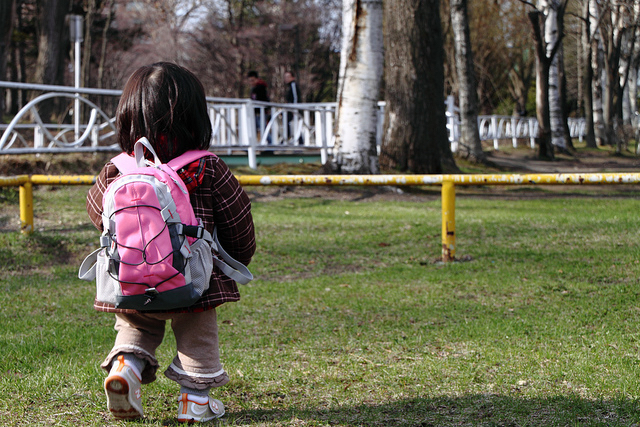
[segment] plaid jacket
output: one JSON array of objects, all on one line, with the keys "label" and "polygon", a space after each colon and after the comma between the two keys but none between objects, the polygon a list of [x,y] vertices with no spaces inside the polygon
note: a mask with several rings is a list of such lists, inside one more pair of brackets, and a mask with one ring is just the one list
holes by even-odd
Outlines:
[{"label": "plaid jacket", "polygon": [[[206,229],[211,233],[216,225],[219,240],[223,248],[234,258],[243,264],[248,265],[255,251],[256,247],[250,200],[224,162],[216,156],[208,156],[192,163],[178,172],[189,188],[191,203],[197,218],[201,218]],[[236,283],[214,266],[209,288],[199,301],[190,307],[170,312],[191,312],[208,310],[227,302],[240,300],[240,295]],[[113,163],[107,162],[87,196],[87,211],[92,222],[101,231],[103,230],[102,219],[102,197],[108,186],[120,173]],[[106,303],[95,301],[94,308],[99,311],[122,313],[136,312],[136,310],[118,309]]]}]

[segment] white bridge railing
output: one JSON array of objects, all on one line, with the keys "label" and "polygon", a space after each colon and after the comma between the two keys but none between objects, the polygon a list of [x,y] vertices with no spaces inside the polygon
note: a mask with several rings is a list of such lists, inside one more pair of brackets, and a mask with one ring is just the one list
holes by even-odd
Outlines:
[{"label": "white bridge railing", "polygon": [[[0,124],[0,154],[119,151],[115,138],[115,128],[113,114],[106,113],[93,99],[109,97],[112,109],[122,91],[16,83],[0,81],[0,88],[37,92],[42,93],[24,106],[9,124]],[[288,104],[258,102],[247,99],[218,98],[208,97],[207,101],[213,132],[210,148],[220,154],[247,153],[249,166],[254,169],[257,165],[257,153],[271,151],[307,151],[320,153],[322,164],[326,162],[334,145],[333,133],[336,103],[312,103]],[[515,148],[521,139],[528,139],[532,149],[538,132],[537,120],[533,118],[492,115],[477,117],[482,141],[493,141],[493,149],[499,149],[499,140],[510,139]],[[69,98],[69,113],[58,123],[44,123],[37,108],[53,98],[62,99]],[[457,152],[459,135],[459,120],[452,96],[447,101],[447,126],[452,150]],[[582,138],[585,132],[584,119],[570,119],[569,124],[572,138]],[[72,104],[77,98],[83,106],[84,117],[78,129],[74,124]],[[385,103],[379,102],[377,138],[380,147]]]}]

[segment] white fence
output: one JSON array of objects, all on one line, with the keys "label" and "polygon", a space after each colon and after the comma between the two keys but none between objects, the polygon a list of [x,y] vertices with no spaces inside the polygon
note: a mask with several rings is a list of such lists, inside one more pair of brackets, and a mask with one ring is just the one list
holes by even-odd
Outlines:
[{"label": "white fence", "polygon": [[[119,150],[114,138],[115,128],[113,114],[108,114],[90,98],[110,99],[109,104],[114,105],[122,91],[15,83],[0,81],[0,88],[34,91],[42,93],[23,107],[8,125],[1,125],[0,154],[115,151]],[[215,98],[208,97],[207,101],[213,130],[210,148],[220,154],[247,153],[250,168],[257,167],[257,153],[269,151],[319,152],[323,164],[327,161],[335,142],[333,133],[336,103],[292,104],[267,103],[243,99]],[[500,140],[511,140],[515,148],[519,139],[528,139],[532,149],[538,129],[536,118],[495,116],[478,116],[481,140],[492,141],[494,149],[498,149]],[[68,102],[79,100],[86,119],[78,126],[73,117],[74,109],[70,107],[68,115],[59,123],[44,123],[38,112],[38,107],[54,98]],[[459,120],[452,96],[447,101],[447,124],[452,150],[457,151],[459,134]],[[569,123],[572,137],[582,139],[585,130],[584,119],[571,119]],[[377,141],[380,147],[385,103],[379,102]]]}]

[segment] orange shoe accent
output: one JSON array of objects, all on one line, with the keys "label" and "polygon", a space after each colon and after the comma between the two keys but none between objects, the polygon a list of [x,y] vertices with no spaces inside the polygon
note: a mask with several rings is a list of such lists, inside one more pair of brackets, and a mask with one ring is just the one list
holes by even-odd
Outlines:
[{"label": "orange shoe accent", "polygon": [[119,363],[117,368],[116,370],[117,372],[121,372],[124,369],[125,365],[125,360],[123,355],[119,355],[117,359]]},{"label": "orange shoe accent", "polygon": [[182,414],[187,414],[188,408],[188,394],[186,393],[182,393],[181,397],[182,405]]}]

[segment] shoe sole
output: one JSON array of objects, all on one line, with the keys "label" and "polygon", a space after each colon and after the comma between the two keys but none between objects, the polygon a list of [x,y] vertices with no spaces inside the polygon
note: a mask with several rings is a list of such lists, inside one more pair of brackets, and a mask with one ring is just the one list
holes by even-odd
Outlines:
[{"label": "shoe sole", "polygon": [[202,423],[210,421],[221,418],[226,414],[224,413],[220,414],[210,418],[206,418],[199,420],[195,420],[194,418],[184,419],[177,419],[178,423],[184,423],[189,424]]},{"label": "shoe sole", "polygon": [[130,402],[128,397],[129,391],[129,385],[123,378],[117,377],[112,378],[107,378],[104,385],[107,396],[107,405],[113,416],[119,419],[134,419],[142,417],[142,414]]}]

